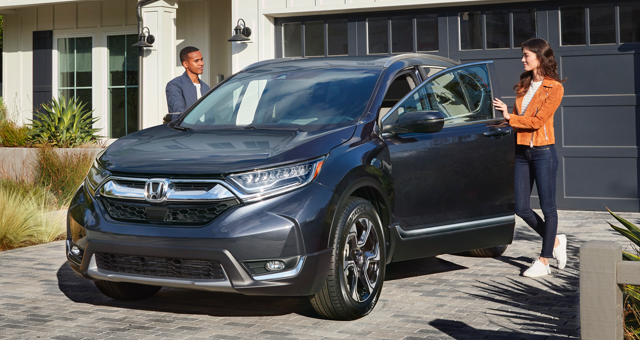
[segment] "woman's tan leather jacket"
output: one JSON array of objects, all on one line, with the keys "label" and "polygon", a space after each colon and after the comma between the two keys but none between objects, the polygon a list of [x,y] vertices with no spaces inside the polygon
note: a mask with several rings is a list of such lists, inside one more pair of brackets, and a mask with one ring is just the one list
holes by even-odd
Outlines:
[{"label": "woman's tan leather jacket", "polygon": [[564,89],[561,83],[549,77],[545,77],[543,82],[534,95],[527,108],[524,116],[520,115],[524,93],[517,95],[512,115],[510,117],[509,124],[513,127],[517,128],[517,145],[539,146],[555,144],[555,139],[553,119],[555,113],[561,102],[564,93]]}]

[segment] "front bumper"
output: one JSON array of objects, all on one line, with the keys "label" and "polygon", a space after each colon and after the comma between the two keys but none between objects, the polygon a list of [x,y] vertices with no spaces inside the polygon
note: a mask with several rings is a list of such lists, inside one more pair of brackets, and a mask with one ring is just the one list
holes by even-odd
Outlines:
[{"label": "front bumper", "polygon": [[[324,226],[324,217],[332,192],[321,185],[313,183],[304,188],[263,201],[235,207],[227,211],[205,226],[191,227],[144,225],[114,221],[105,212],[101,205],[82,188],[72,202],[68,217],[67,257],[72,268],[78,275],[91,280],[103,280],[213,291],[241,293],[247,295],[296,296],[313,295],[320,291],[330,267],[331,249],[321,249],[321,237]],[[218,279],[200,279],[151,275],[139,275],[130,272],[110,271],[98,266],[95,255],[104,253],[153,258],[216,261],[221,265],[224,275]],[[282,260],[288,265],[282,272],[256,274],[248,266],[248,262]],[[82,253],[78,256],[70,252],[72,246],[78,247]]]}]

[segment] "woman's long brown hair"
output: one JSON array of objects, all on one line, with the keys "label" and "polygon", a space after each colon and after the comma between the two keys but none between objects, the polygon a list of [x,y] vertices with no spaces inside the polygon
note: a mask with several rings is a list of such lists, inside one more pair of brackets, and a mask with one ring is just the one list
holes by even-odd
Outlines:
[{"label": "woman's long brown hair", "polygon": [[[559,82],[564,82],[566,79],[561,80],[558,74],[557,69],[558,66],[554,56],[553,51],[549,44],[546,40],[538,38],[531,38],[521,44],[522,51],[526,48],[537,56],[537,59],[540,64],[538,69],[543,77],[549,77]],[[526,71],[521,74],[519,83],[514,86],[514,90],[517,95],[523,95],[528,90],[533,78],[533,71]]]}]

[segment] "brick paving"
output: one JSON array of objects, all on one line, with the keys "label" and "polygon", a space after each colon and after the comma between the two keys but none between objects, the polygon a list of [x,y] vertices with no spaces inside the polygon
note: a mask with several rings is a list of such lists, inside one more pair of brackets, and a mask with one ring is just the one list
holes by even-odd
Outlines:
[{"label": "brick paving", "polygon": [[[387,277],[379,303],[370,315],[357,321],[345,322],[322,320],[314,312],[307,298],[251,297],[240,295],[164,288],[154,297],[143,301],[119,302],[103,297],[91,282],[77,277],[66,263],[63,241],[0,253],[0,339],[56,339],[60,340],[97,339],[368,339],[534,339],[579,338],[578,246],[586,240],[613,240],[628,248],[629,243],[610,229],[605,221],[614,221],[607,213],[560,211],[560,232],[568,234],[569,244],[569,265],[562,271],[556,270],[552,259],[552,276],[539,279],[524,278],[519,275],[537,255],[540,248],[540,238],[521,221],[517,220],[516,239],[503,256],[495,259],[487,259],[448,255],[393,264],[387,268]],[[640,214],[620,214],[633,222],[640,222]]]}]

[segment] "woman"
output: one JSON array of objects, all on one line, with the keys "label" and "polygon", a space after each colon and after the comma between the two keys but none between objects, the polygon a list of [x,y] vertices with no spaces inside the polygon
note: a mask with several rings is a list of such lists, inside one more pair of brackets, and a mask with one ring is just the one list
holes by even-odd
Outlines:
[{"label": "woman", "polygon": [[[519,83],[514,86],[516,101],[512,114],[508,113],[507,105],[497,98],[493,102],[495,108],[503,112],[503,116],[516,131],[515,198],[515,212],[520,217],[543,238],[541,255],[522,275],[528,277],[538,277],[550,274],[549,258],[553,257],[557,259],[558,269],[563,269],[566,264],[566,235],[557,235],[558,218],[555,199],[558,162],[554,142],[553,116],[562,99],[564,90],[557,72],[557,65],[552,50],[547,41],[533,37],[521,44],[525,72],[521,74]],[[534,180],[536,184],[544,220],[530,208],[530,198]]]}]

